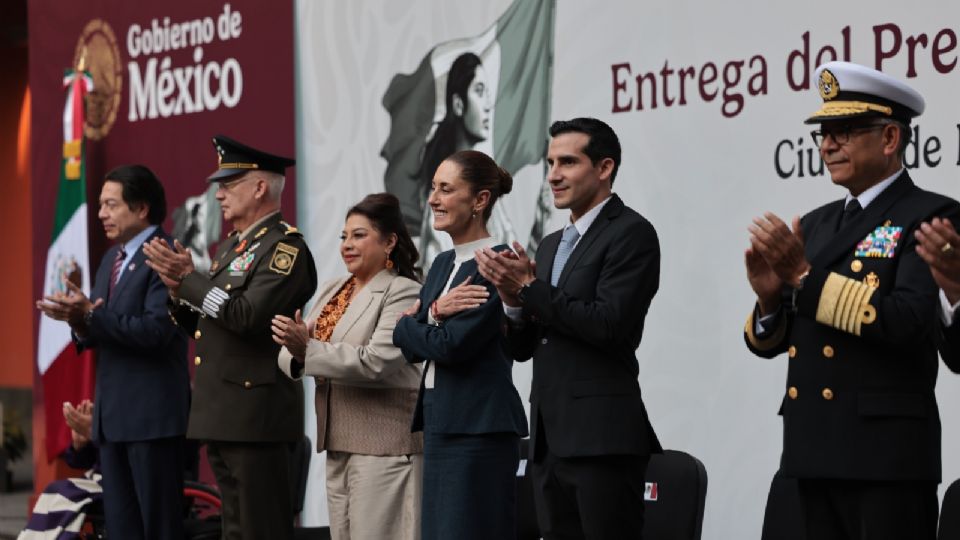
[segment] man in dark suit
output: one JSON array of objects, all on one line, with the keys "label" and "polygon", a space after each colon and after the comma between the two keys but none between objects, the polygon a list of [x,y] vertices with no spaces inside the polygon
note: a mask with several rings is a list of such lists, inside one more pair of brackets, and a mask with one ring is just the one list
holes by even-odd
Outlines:
[{"label": "man in dark suit", "polygon": [[515,360],[534,359],[531,398],[531,459],[536,507],[541,532],[546,539],[586,538],[607,539],[641,538],[645,473],[650,454],[663,451],[645,412],[638,380],[639,367],[635,352],[642,338],[644,320],[659,283],[660,248],[654,227],[611,191],[621,160],[620,142],[610,126],[591,117],[553,123],[547,158],[555,207],[571,211],[570,224],[543,239],[534,267],[519,244],[514,242],[515,256],[486,250],[476,253],[481,274],[499,289],[509,320],[509,340]]},{"label": "man in dark suit", "polygon": [[803,517],[809,539],[935,539],[938,509],[937,486],[941,476],[940,421],[934,390],[937,375],[936,334],[937,289],[927,266],[917,253],[914,231],[932,217],[956,217],[960,208],[954,200],[917,188],[903,167],[902,158],[910,133],[910,120],[924,111],[923,97],[902,82],[870,68],[844,62],[832,62],[819,67],[816,73],[823,104],[806,122],[820,125],[812,134],[834,182],[849,191],[845,198],[825,205],[794,221],[792,230],[772,212],[754,220],[745,259],[748,279],[758,299],[744,329],[747,346],[757,355],[770,358],[787,351],[790,360],[781,411],[784,427],[782,474],[798,479]]},{"label": "man in dark suit", "polygon": [[182,491],[184,466],[183,450],[190,396],[186,356],[186,337],[170,319],[167,309],[167,290],[157,273],[146,266],[142,246],[153,238],[170,240],[160,227],[167,213],[163,186],[149,169],[140,165],[120,166],[107,174],[100,196],[99,216],[107,237],[117,243],[107,251],[99,267],[90,300],[73,284],[69,296],[50,297],[39,306],[47,315],[69,322],[78,349],[95,348],[99,351],[92,435],[100,448],[106,525],[111,537],[135,539],[183,539]]},{"label": "man in dark suit", "polygon": [[182,245],[156,241],[145,247],[150,265],[160,273],[172,296],[171,313],[196,341],[194,397],[190,413],[188,437],[207,442],[207,455],[221,491],[224,539],[290,539],[293,534],[293,518],[287,446],[303,437],[303,409],[299,386],[276,367],[280,346],[272,338],[270,322],[278,313],[292,318],[316,290],[317,278],[313,259],[299,231],[282,220],[280,205],[285,169],[295,161],[251,148],[221,135],[213,139],[220,166],[207,180],[220,183],[216,194],[226,219],[235,230],[219,245],[209,272],[195,272],[190,253]]}]

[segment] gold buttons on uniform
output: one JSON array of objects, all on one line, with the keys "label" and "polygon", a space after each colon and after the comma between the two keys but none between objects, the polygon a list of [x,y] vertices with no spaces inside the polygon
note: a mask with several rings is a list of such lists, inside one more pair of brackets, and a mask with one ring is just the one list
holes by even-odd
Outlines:
[{"label": "gold buttons on uniform", "polygon": [[225,285],[225,290],[227,290],[229,291],[232,287],[233,286],[229,283]]},{"label": "gold buttons on uniform", "polygon": [[252,387],[252,383],[249,381],[245,381],[244,383],[244,387],[247,389],[251,388]]},{"label": "gold buttons on uniform", "polygon": [[850,267],[853,272],[858,273],[863,269],[863,262],[858,259],[854,259],[851,264]]},{"label": "gold buttons on uniform", "polygon": [[834,350],[831,346],[827,345],[823,347],[823,353],[824,357],[828,358],[832,358],[834,355]]},{"label": "gold buttons on uniform", "polygon": [[788,392],[787,392],[790,399],[797,399],[798,395],[798,389],[795,387],[789,387]]},{"label": "gold buttons on uniform", "polygon": [[196,356],[194,361],[195,365],[196,366],[200,366],[202,361],[200,356]]},{"label": "gold buttons on uniform", "polygon": [[822,392],[822,395],[825,400],[832,400],[834,396],[833,391],[829,388],[824,388]]},{"label": "gold buttons on uniform", "polygon": [[797,349],[796,347],[791,345],[788,350],[788,354],[790,358],[794,358],[795,357],[797,353]]},{"label": "gold buttons on uniform", "polygon": [[195,340],[199,340],[201,337],[201,333],[199,329],[195,331],[194,336]]}]

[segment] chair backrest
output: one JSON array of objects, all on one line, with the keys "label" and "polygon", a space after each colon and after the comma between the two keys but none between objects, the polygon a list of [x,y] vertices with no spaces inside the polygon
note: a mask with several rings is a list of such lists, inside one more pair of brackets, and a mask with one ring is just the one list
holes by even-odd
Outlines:
[{"label": "chair backrest", "polygon": [[778,469],[772,480],[766,504],[761,536],[761,540],[803,540],[807,537],[800,506],[799,490],[797,480],[792,478],[785,478]]},{"label": "chair backrest", "polygon": [[[644,538],[659,540],[700,540],[701,536],[707,485],[707,474],[703,463],[698,459],[684,452],[665,449],[664,453],[651,456],[646,475]],[[518,540],[536,540],[540,538],[533,498],[533,488],[526,464],[528,439],[522,439],[521,444],[521,469],[518,473],[517,514]]]},{"label": "chair backrest", "polygon": [[940,516],[938,538],[940,540],[955,540],[960,538],[960,478],[949,486],[944,495],[941,507]]},{"label": "chair backrest", "polygon": [[313,450],[313,446],[309,437],[304,434],[304,437],[290,446],[290,458],[289,463],[291,495],[292,506],[295,516],[299,515],[303,509],[310,461]]},{"label": "chair backrest", "polygon": [[702,462],[690,454],[675,450],[665,450],[662,454],[652,454],[647,470],[644,512],[644,538],[660,540],[700,540],[701,536],[707,486],[707,473]]}]

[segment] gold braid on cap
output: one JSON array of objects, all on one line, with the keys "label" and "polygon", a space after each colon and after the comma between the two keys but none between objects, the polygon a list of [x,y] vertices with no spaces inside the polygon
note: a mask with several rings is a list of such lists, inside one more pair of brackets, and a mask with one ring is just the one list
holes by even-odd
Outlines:
[{"label": "gold braid on cap", "polygon": [[877,104],[859,101],[829,101],[824,103],[822,107],[811,115],[811,118],[855,115],[870,112],[877,112],[891,117],[893,111],[891,107]]},{"label": "gold braid on cap", "polygon": [[219,169],[258,169],[259,165],[255,163],[241,163],[237,162],[231,163],[222,163],[222,161],[219,165]]}]

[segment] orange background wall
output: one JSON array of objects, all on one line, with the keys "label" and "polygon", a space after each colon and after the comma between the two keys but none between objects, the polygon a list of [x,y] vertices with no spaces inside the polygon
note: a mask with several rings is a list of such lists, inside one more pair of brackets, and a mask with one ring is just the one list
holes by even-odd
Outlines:
[{"label": "orange background wall", "polygon": [[0,352],[0,387],[31,388],[33,384],[34,345],[33,332],[36,316],[32,297],[32,245],[34,241],[31,214],[29,156],[29,99],[27,95],[27,71],[28,61],[26,47],[0,46],[0,58],[4,59],[3,77],[0,77],[0,231],[4,236],[0,266],[0,298],[4,299],[5,308],[0,310],[0,343],[4,344]]}]

